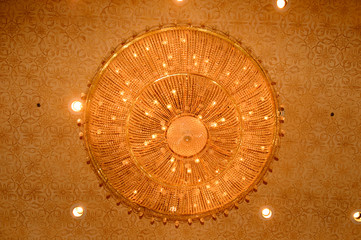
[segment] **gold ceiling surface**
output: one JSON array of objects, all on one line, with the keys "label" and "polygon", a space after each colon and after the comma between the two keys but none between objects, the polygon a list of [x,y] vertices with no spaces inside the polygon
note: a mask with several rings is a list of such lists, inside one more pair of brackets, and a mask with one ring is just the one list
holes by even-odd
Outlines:
[{"label": "gold ceiling surface", "polygon": [[237,43],[224,35],[213,31],[192,27],[169,27],[148,32],[119,47],[99,71],[89,89],[85,108],[84,137],[93,167],[105,185],[119,201],[147,215],[174,220],[182,220],[205,217],[230,208],[243,199],[253,190],[262,179],[275,152],[278,142],[278,110],[277,101],[267,76],[256,60]]}]

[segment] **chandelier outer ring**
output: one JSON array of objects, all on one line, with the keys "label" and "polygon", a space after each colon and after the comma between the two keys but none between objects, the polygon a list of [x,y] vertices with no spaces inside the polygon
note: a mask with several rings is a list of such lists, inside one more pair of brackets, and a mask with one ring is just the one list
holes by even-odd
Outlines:
[{"label": "chandelier outer ring", "polygon": [[[165,218],[171,221],[175,221],[179,220],[184,221],[188,221],[188,219],[210,219],[216,215],[220,215],[224,212],[234,208],[237,204],[245,199],[247,195],[251,195],[252,193],[262,181],[266,174],[272,162],[280,147],[280,139],[279,135],[280,131],[280,117],[278,95],[273,87],[273,83],[265,70],[261,65],[255,56],[253,56],[250,50],[242,45],[240,42],[223,32],[202,26],[182,25],[171,25],[173,26],[157,27],[154,29],[148,30],[138,36],[133,37],[129,39],[124,43],[119,45],[110,55],[107,60],[103,61],[96,74],[92,80],[86,94],[86,99],[84,104],[82,117],[84,121],[82,125],[82,131],[84,134],[83,140],[88,154],[88,159],[93,170],[99,178],[101,184],[116,200],[118,202],[128,207],[136,212],[142,212],[146,218],[156,218],[156,220],[161,222]],[[232,201],[225,205],[219,208],[199,214],[175,215],[170,214],[168,215],[154,211],[143,206],[130,201],[115,190],[100,167],[95,159],[95,157],[92,153],[87,134],[88,118],[87,119],[88,108],[97,85],[107,68],[117,56],[122,51],[143,38],[156,34],[172,30],[184,30],[199,31],[219,38],[233,45],[238,50],[242,52],[259,70],[259,71],[267,82],[267,86],[271,94],[275,111],[275,126],[273,136],[273,146],[268,156],[268,158],[262,170],[249,188]]]}]

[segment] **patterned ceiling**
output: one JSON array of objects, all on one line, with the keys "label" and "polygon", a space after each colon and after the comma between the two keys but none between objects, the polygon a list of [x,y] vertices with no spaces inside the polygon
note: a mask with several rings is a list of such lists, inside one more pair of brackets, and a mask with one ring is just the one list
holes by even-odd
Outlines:
[{"label": "patterned ceiling", "polygon": [[[277,12],[269,0],[226,1],[222,0],[207,1],[191,0],[184,7],[176,7],[171,0],[87,1],[80,0],[49,1],[0,1],[0,235],[1,239],[235,239],[356,239],[361,237],[361,225],[352,224],[350,217],[352,210],[361,208],[361,45],[361,0],[328,1],[292,0],[288,12]],[[280,93],[280,102],[286,107],[286,122],[283,126],[286,135],[281,144],[280,161],[273,164],[273,172],[268,175],[268,184],[252,195],[250,203],[241,203],[238,210],[230,211],[229,216],[190,225],[183,222],[177,230],[172,223],[155,222],[152,226],[147,219],[141,219],[135,214],[128,214],[127,208],[117,205],[112,198],[106,199],[107,192],[99,186],[98,179],[86,162],[86,152],[82,142],[78,140],[77,115],[69,111],[69,103],[80,96],[102,62],[119,43],[148,27],[166,23],[189,23],[213,26],[241,40],[262,62]],[[70,216],[70,207],[76,203],[83,203],[87,208],[86,216],[78,221]],[[259,208],[269,204],[274,210],[274,217],[268,222],[259,217]]]}]

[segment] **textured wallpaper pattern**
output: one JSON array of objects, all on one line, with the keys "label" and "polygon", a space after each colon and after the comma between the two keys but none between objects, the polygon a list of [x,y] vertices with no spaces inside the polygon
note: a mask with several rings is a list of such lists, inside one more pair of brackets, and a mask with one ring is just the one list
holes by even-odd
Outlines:
[{"label": "textured wallpaper pattern", "polygon": [[[361,226],[350,222],[351,211],[361,207],[361,0],[291,0],[288,12],[276,12],[271,0],[216,0],[210,1],[190,0],[186,6],[178,7],[169,0],[67,0],[37,1],[0,1],[0,239],[297,239],[357,239],[361,237]],[[286,135],[281,144],[280,161],[273,164],[273,173],[268,175],[269,183],[251,196],[251,203],[242,203],[238,210],[232,210],[228,217],[220,217],[215,221],[195,222],[190,226],[183,222],[177,230],[172,223],[163,224],[158,222],[151,225],[148,219],[140,219],[136,214],[128,214],[126,207],[116,206],[114,199],[105,199],[106,191],[98,186],[99,182],[86,161],[86,151],[77,136],[76,115],[69,111],[69,103],[80,96],[102,62],[117,45],[127,38],[149,27],[167,23],[188,23],[203,24],[226,32],[240,40],[261,60],[280,93],[280,101],[286,108],[286,122],[283,126]],[[75,203],[82,203],[88,208],[85,218],[77,221],[70,216],[70,207]],[[276,213],[271,221],[263,221],[258,214],[260,206],[271,205]]]}]

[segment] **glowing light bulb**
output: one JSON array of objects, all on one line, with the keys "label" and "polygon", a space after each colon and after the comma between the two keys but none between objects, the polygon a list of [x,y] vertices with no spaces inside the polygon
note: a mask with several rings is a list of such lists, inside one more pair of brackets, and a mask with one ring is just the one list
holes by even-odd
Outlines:
[{"label": "glowing light bulb", "polygon": [[136,194],[137,194],[137,190],[134,190],[133,193]]},{"label": "glowing light bulb", "polygon": [[361,212],[360,211],[356,211],[355,213],[354,211],[353,218],[356,222],[361,223]]},{"label": "glowing light bulb", "polygon": [[156,100],[153,101],[154,104],[158,104],[158,101]]},{"label": "glowing light bulb", "polygon": [[282,9],[287,5],[288,1],[286,0],[277,0],[277,7],[281,9]]},{"label": "glowing light bulb", "polygon": [[209,61],[209,59],[205,59],[205,63],[208,63]]},{"label": "glowing light bulb", "polygon": [[164,126],[163,125],[161,129],[164,131],[166,130],[166,127]]},{"label": "glowing light bulb", "polygon": [[172,163],[176,160],[175,159],[173,156],[170,160],[171,164]]},{"label": "glowing light bulb", "polygon": [[77,218],[81,217],[84,213],[84,211],[83,207],[79,206],[75,207],[74,207],[72,211],[72,215]]},{"label": "glowing light bulb", "polygon": [[186,39],[185,38],[181,38],[181,42],[184,43],[186,42]]},{"label": "glowing light bulb", "polygon": [[166,63],[163,63],[163,67],[165,68],[167,66]]},{"label": "glowing light bulb", "polygon": [[225,118],[221,118],[221,122],[225,122]]},{"label": "glowing light bulb", "polygon": [[71,105],[71,109],[75,112],[77,112],[81,111],[83,106],[81,102],[79,101],[73,101]]},{"label": "glowing light bulb", "polygon": [[268,208],[263,208],[261,212],[262,216],[263,217],[267,219],[271,218],[273,214],[272,215],[272,211]]},{"label": "glowing light bulb", "polygon": [[202,119],[202,115],[198,115],[198,118],[201,119]]},{"label": "glowing light bulb", "polygon": [[193,171],[191,169],[187,169],[187,173],[191,173]]},{"label": "glowing light bulb", "polygon": [[157,134],[153,134],[152,137],[154,140],[157,136]]},{"label": "glowing light bulb", "polygon": [[170,56],[169,54],[168,59],[172,59],[173,58],[171,54]]},{"label": "glowing light bulb", "polygon": [[199,158],[195,159],[195,163],[199,163],[201,161],[198,159]]},{"label": "glowing light bulb", "polygon": [[137,54],[135,53],[132,54],[134,55],[132,56],[137,57]]},{"label": "glowing light bulb", "polygon": [[176,168],[174,167],[170,170],[173,172],[177,171],[176,170]]},{"label": "glowing light bulb", "polygon": [[168,104],[167,107],[169,109],[172,107],[171,104]]},{"label": "glowing light bulb", "polygon": [[216,101],[214,101],[213,100],[212,105],[216,105]]},{"label": "glowing light bulb", "polygon": [[206,188],[209,189],[210,189],[210,185],[206,185]]},{"label": "glowing light bulb", "polygon": [[163,42],[162,40],[162,44],[165,45],[168,43],[165,39]]},{"label": "glowing light bulb", "polygon": [[151,49],[148,47],[145,48],[147,52],[148,51]]},{"label": "glowing light bulb", "polygon": [[173,94],[176,94],[176,90],[174,88],[172,91]]},{"label": "glowing light bulb", "polygon": [[211,125],[211,127],[217,127],[217,123],[216,122],[212,122]]},{"label": "glowing light bulb", "polygon": [[267,120],[268,120],[268,116],[265,116],[264,119]]}]

